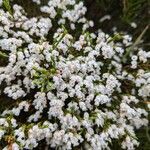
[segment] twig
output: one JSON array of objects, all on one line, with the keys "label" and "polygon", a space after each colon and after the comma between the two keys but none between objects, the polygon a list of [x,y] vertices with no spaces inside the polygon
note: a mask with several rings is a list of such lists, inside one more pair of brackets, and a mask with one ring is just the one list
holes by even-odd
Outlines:
[{"label": "twig", "polygon": [[131,45],[128,49],[127,47],[127,51],[123,58],[123,62],[125,63],[126,59],[130,53],[131,49],[133,51],[135,47],[139,44],[144,34],[145,34],[149,27],[149,25],[147,25],[142,32],[138,37],[133,44],[134,45]]}]

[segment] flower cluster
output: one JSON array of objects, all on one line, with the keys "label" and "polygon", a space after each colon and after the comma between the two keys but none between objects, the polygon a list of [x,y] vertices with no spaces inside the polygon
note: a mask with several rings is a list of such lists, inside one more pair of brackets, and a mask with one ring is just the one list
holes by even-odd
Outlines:
[{"label": "flower cluster", "polygon": [[[3,9],[0,2],[0,44],[1,52],[7,55],[7,60],[6,65],[0,67],[0,83],[2,92],[14,101],[12,107],[1,112],[0,123],[0,139],[3,146],[3,150],[11,149],[15,150],[26,149],[33,149],[37,147],[41,144],[46,147],[64,150],[68,150],[76,148],[81,149],[97,150],[110,149],[114,140],[119,141],[121,148],[131,150],[140,144],[136,137],[135,130],[148,123],[147,116],[147,111],[138,104],[146,102],[150,96],[150,74],[145,66],[149,64],[150,52],[147,52],[140,48],[132,46],[132,37],[128,35],[122,35],[120,39],[115,40],[119,33],[115,33],[112,37],[99,30],[95,33],[88,32],[88,28],[93,27],[93,22],[89,21],[85,18],[86,8],[81,1],[71,0],[49,0],[47,5],[41,6],[41,0],[31,0],[39,6],[41,11],[49,15],[46,17],[36,17],[28,18],[27,14],[22,7],[17,4],[13,4],[13,15]],[[82,32],[77,36],[73,33],[78,31],[78,26]],[[132,47],[131,52],[127,51]]]}]

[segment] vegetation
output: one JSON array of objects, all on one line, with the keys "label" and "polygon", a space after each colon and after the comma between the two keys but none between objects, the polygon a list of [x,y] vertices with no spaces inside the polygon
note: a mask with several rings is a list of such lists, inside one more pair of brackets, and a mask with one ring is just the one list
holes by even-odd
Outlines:
[{"label": "vegetation", "polygon": [[[113,34],[112,29],[112,27],[116,27],[120,34],[124,32],[132,35],[135,42],[132,46],[128,48],[128,50],[129,54],[131,50],[135,46],[139,45],[143,47],[146,51],[150,51],[150,9],[149,11],[150,5],[150,1],[148,0],[84,0],[84,2],[87,8],[87,12],[86,17],[93,20],[95,24],[95,27],[90,29],[92,31],[97,31],[97,29],[101,29],[106,33],[110,34],[111,35]],[[23,6],[27,12],[29,17],[30,16],[34,16],[45,15],[46,17],[46,14],[41,14],[37,5],[30,1],[22,0],[13,0],[15,1],[4,0],[3,3],[3,7],[11,14],[13,13],[11,7],[13,3],[17,3]],[[149,150],[150,148],[150,126],[146,127],[144,127],[141,129],[137,131],[138,138],[140,142],[140,146],[137,148],[140,150]],[[44,70],[37,70],[35,67],[36,73],[34,77],[35,77],[35,81],[38,86],[41,86],[41,84],[46,84],[47,79],[47,75],[56,73],[56,70],[50,70],[49,72],[43,69]],[[0,94],[0,102],[2,99],[6,99],[6,101],[1,103],[0,106],[1,112],[6,108],[13,104],[13,101],[11,105],[9,100],[2,94],[1,96]],[[8,57],[7,52],[0,52],[0,62],[2,65],[6,63],[7,63],[6,58]],[[100,20],[104,15],[109,15],[112,17],[109,19],[105,20],[101,23]],[[42,89],[42,91],[52,89],[51,81],[48,86],[44,85],[44,89]],[[118,148],[117,144],[118,145],[119,143],[114,142],[112,149],[117,150]],[[150,71],[150,61],[148,61],[147,66],[143,66],[149,71]],[[116,35],[113,40],[120,40],[120,36]],[[42,74],[42,78],[40,83],[38,82],[39,78],[39,74]],[[132,25],[134,22],[137,26],[138,27],[133,27]],[[58,42],[54,43],[54,47],[57,46]],[[139,42],[142,38],[144,42],[142,43]],[[46,3],[47,0],[43,0],[42,3]],[[149,119],[147,120],[150,120],[150,114],[148,115]],[[63,34],[62,39],[64,36]],[[78,35],[78,33],[75,34]],[[0,88],[3,89],[3,87]]]}]

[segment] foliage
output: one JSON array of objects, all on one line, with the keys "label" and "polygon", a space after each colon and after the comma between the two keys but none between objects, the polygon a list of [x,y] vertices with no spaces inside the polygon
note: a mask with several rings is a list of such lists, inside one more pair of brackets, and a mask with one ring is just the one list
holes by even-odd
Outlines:
[{"label": "foliage", "polygon": [[[87,29],[97,31],[97,28],[101,28],[103,30],[107,33],[112,34],[111,29],[110,27],[115,26],[118,28],[119,32],[113,36],[108,41],[108,43],[115,42],[119,42],[123,39],[123,35],[121,31],[129,32],[133,35],[134,39],[135,42],[125,50],[127,50],[127,56],[124,57],[130,56],[131,51],[139,45],[145,47],[147,52],[149,48],[148,42],[149,38],[148,30],[149,26],[148,27],[149,22],[147,18],[146,20],[148,14],[147,9],[149,5],[149,1],[147,0],[125,0],[121,1],[113,0],[115,1],[109,0],[98,0],[94,1],[92,0],[92,4],[91,5],[90,0],[84,1],[86,6],[87,5],[89,11],[87,11],[87,17],[91,19],[95,19],[96,27],[92,29]],[[51,62],[52,65],[52,69],[45,69],[43,66],[39,68],[33,68],[34,72],[33,77],[32,75],[33,82],[41,91],[42,92],[47,92],[53,90],[53,84],[52,77],[58,73],[54,63],[53,58]],[[145,127],[138,131],[137,131],[139,142],[140,140],[140,145],[139,150],[143,149],[144,150],[148,150],[150,146],[149,135],[149,127]],[[60,38],[57,39],[57,41],[53,41],[53,43],[52,47],[50,51],[57,49],[58,45],[62,42],[64,37],[67,33],[67,29],[63,34],[60,34]],[[104,22],[104,26],[97,21],[105,14],[110,14],[112,15],[112,19],[108,22]],[[13,14],[12,8],[11,8],[9,0],[4,0],[3,5],[7,11],[11,14]],[[36,16],[40,12],[36,12],[37,8],[34,10],[33,8],[29,7],[24,8],[30,11],[27,12],[33,13],[30,15],[32,16]],[[112,145],[112,149],[116,150],[117,149],[118,149],[119,142],[114,142]],[[29,3],[29,5],[27,6],[31,6],[29,0],[28,2],[22,1],[24,0],[19,0],[16,2],[26,5],[26,3]],[[133,29],[130,24],[133,22],[137,22],[137,28]],[[107,120],[105,120],[104,125],[107,129],[111,123]],[[0,52],[0,56],[1,57],[8,58],[8,55],[3,52]],[[149,70],[149,62],[148,60],[147,65],[145,70]],[[124,61],[125,67],[128,67],[127,61]],[[80,35],[78,28],[75,32],[76,36],[79,32]],[[95,13],[95,9],[99,9],[99,13]],[[140,43],[142,38],[143,40],[144,38],[144,44]],[[46,126],[44,125],[39,126],[44,128]],[[93,4],[95,6],[93,10],[92,8]],[[90,17],[96,15],[97,15],[97,19],[96,17]],[[138,67],[143,69],[142,65]],[[80,55],[79,51],[76,56]],[[74,51],[74,49],[70,49],[70,51]],[[9,137],[7,140],[10,144],[12,143],[8,141]],[[1,58],[0,62],[3,60]],[[87,31],[86,34],[88,34],[89,35]],[[51,38],[51,34],[50,32],[50,36]],[[74,31],[71,32],[74,33]],[[12,131],[11,127],[10,128]]]}]

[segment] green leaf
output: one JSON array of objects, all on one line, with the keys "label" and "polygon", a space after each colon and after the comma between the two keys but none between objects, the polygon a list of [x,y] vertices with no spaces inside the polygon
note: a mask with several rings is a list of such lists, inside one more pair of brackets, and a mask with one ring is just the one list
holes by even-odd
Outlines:
[{"label": "green leaf", "polygon": [[8,57],[8,55],[7,54],[0,51],[0,56],[4,57]]},{"label": "green leaf", "polygon": [[147,0],[122,0],[123,6],[123,14],[122,18],[125,22],[130,23],[141,13],[147,3]]},{"label": "green leaf", "polygon": [[122,39],[123,39],[122,35],[119,33],[115,34],[108,42],[109,43],[113,41],[118,41]]},{"label": "green leaf", "polygon": [[53,83],[52,82],[48,82],[46,86],[46,88],[47,92],[53,89]]},{"label": "green leaf", "polygon": [[8,0],[3,0],[3,4],[7,11],[12,15],[13,14],[12,11],[10,4],[10,1]]}]

